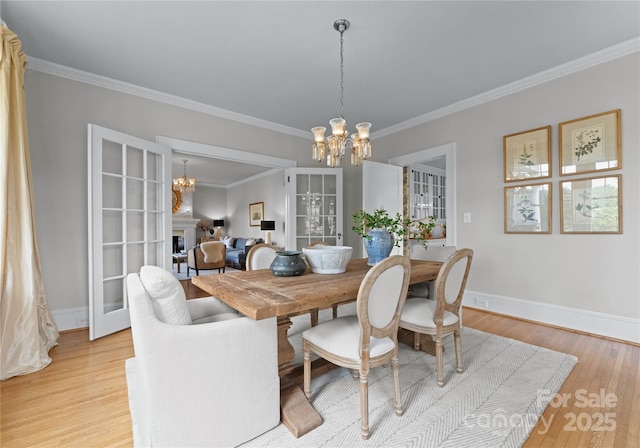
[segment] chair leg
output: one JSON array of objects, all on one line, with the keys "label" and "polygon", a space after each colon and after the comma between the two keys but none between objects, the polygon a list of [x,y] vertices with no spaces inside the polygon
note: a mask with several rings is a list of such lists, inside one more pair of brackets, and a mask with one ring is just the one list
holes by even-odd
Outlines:
[{"label": "chair leg", "polygon": [[360,380],[360,392],[361,414],[361,435],[362,439],[367,440],[369,437],[368,410],[368,371],[360,370],[359,374]]},{"label": "chair leg", "polygon": [[439,387],[444,387],[443,366],[443,343],[441,338],[436,338],[435,341],[436,356],[437,370],[437,383]]},{"label": "chair leg", "polygon": [[336,319],[338,316],[338,306],[337,304],[333,304],[332,307],[332,315],[333,319]]},{"label": "chair leg", "polygon": [[399,368],[397,354],[397,350],[396,353],[392,359],[391,364],[393,372],[395,387],[395,393],[394,408],[396,415],[401,416],[403,415],[403,410],[401,402],[401,397],[399,375]]},{"label": "chair leg", "polygon": [[311,355],[310,350],[305,340],[303,340],[303,387],[305,396],[310,400],[310,393],[311,371]]},{"label": "chair leg", "polygon": [[415,351],[419,351],[420,349],[420,333],[416,332],[414,332],[414,349]]},{"label": "chair leg", "polygon": [[463,373],[462,357],[461,348],[461,330],[457,328],[454,332],[454,340],[456,356],[456,373]]},{"label": "chair leg", "polygon": [[319,312],[318,308],[317,308],[310,310],[310,314],[311,326],[313,327],[317,326],[318,322],[318,314]]}]

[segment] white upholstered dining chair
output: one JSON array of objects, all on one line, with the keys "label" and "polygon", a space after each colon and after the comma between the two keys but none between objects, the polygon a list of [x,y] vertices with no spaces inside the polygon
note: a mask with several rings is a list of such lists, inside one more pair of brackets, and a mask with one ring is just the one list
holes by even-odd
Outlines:
[{"label": "white upholstered dining chair", "polygon": [[395,386],[394,408],[397,415],[401,416],[403,412],[400,396],[398,357],[398,326],[401,311],[406,298],[410,274],[410,262],[408,258],[397,255],[385,259],[370,269],[364,278],[359,289],[357,299],[357,316],[346,316],[324,322],[303,332],[304,380],[304,393],[310,400],[311,358],[312,352],[337,365],[357,371],[360,381],[361,435],[363,439],[369,439],[368,408],[368,377],[370,368],[380,366],[391,362]]},{"label": "white upholstered dining chair", "polygon": [[246,270],[248,271],[269,268],[276,256],[276,249],[271,245],[261,243],[253,246],[247,255],[246,262]]},{"label": "white upholstered dining chair", "polygon": [[[410,258],[427,261],[433,261],[444,262],[456,251],[456,246],[445,246],[432,244],[425,247],[425,246],[416,244],[411,247]],[[432,280],[410,285],[408,294],[408,298],[417,297],[429,298],[435,300],[435,280]]]},{"label": "white upholstered dining chair", "polygon": [[419,351],[421,334],[431,335],[436,344],[437,382],[439,387],[444,387],[443,360],[443,337],[453,333],[454,337],[456,360],[456,371],[462,374],[461,331],[461,321],[460,310],[463,296],[474,252],[470,249],[461,249],[454,252],[443,264],[435,281],[435,300],[418,297],[411,297],[406,300],[399,324],[400,328],[415,332],[414,348]]}]

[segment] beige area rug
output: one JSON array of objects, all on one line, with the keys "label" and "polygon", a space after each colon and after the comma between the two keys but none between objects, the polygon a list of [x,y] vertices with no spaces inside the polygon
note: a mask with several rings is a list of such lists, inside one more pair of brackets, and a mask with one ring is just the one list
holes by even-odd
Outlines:
[{"label": "beige area rug", "polygon": [[435,358],[401,344],[399,359],[404,416],[396,416],[393,409],[393,381],[391,369],[387,367],[372,369],[370,374],[369,407],[370,439],[364,442],[360,436],[359,384],[346,369],[336,369],[312,381],[312,404],[321,415],[325,423],[297,440],[282,424],[242,446],[251,447],[482,447],[518,447],[523,444],[551,399],[558,390],[577,362],[577,357],[464,327],[462,340],[464,373],[456,374],[452,336],[445,339],[445,387],[437,387]]}]

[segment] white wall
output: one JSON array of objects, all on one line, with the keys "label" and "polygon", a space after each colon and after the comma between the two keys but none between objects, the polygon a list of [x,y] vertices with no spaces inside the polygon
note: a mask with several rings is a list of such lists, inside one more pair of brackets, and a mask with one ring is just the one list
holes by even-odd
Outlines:
[{"label": "white wall", "polygon": [[[200,184],[196,184],[196,189],[193,194],[193,218],[211,221],[215,219],[221,219],[225,220],[225,227],[221,228],[222,234],[225,234],[225,229],[228,225],[228,220],[226,217],[226,190],[222,188],[210,187],[204,186]],[[202,238],[203,233],[199,228],[197,234],[197,238]]]},{"label": "white wall", "polygon": [[[550,306],[543,307],[546,321],[553,323],[554,313],[561,314],[567,310],[555,306],[584,310],[585,314],[604,313],[622,317],[618,322],[633,324],[635,318],[636,340],[640,341],[638,322],[640,315],[640,232],[639,212],[640,170],[639,104],[640,55],[636,53],[529,89],[377,140],[375,150],[395,155],[406,154],[452,142],[457,144],[457,197],[458,247],[471,247],[475,252],[468,288],[483,300],[498,302],[506,298],[520,299]],[[557,123],[619,108],[622,110],[622,169],[611,174],[622,173],[623,215],[623,235],[560,235],[559,216],[559,181],[567,178],[559,176]],[[503,183],[502,139],[505,135],[540,127],[552,124],[552,235],[504,235],[503,230]],[[472,213],[472,223],[463,224],[462,213]]]}]

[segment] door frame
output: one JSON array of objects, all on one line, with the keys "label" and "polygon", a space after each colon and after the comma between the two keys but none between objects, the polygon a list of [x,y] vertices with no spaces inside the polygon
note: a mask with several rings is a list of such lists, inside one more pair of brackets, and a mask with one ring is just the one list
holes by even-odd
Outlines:
[{"label": "door frame", "polygon": [[456,142],[446,144],[422,150],[409,154],[388,159],[389,164],[407,167],[415,163],[424,163],[437,158],[444,156],[446,164],[446,199],[447,227],[446,246],[457,246],[457,230],[456,189]]}]

